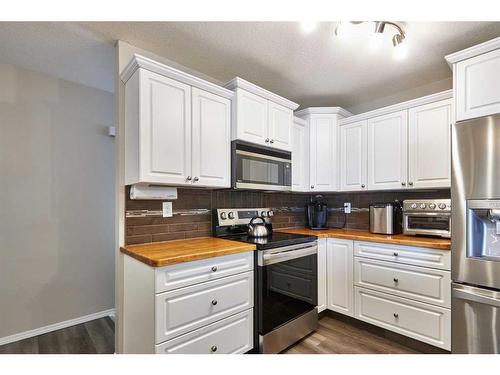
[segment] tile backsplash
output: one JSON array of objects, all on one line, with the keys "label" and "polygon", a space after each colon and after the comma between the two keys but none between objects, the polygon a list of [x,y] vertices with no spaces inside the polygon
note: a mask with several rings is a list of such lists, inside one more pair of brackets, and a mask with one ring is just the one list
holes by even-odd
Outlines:
[{"label": "tile backsplash", "polygon": [[[216,208],[237,208],[270,207],[275,211],[273,226],[277,228],[296,227],[306,226],[305,209],[306,205],[317,193],[278,193],[226,190],[207,190],[178,188],[178,199],[173,201],[174,216],[167,218],[156,216],[126,218],[126,244],[135,244],[207,236],[211,235],[212,218],[211,209]],[[330,227],[342,226],[346,216],[346,228],[353,229],[369,229],[369,219],[368,206],[374,202],[383,202],[408,199],[437,198],[450,198],[450,189],[445,189],[422,191],[389,191],[342,193],[322,193],[328,204],[330,210],[328,223]],[[162,201],[152,200],[129,200],[129,187],[127,189],[126,211],[139,210],[162,211]],[[342,208],[344,202],[352,202],[353,213],[346,215],[336,210]]]}]

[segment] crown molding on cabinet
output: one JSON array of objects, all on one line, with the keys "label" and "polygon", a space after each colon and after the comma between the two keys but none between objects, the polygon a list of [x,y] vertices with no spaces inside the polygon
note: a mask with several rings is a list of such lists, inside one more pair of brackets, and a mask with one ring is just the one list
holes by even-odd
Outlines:
[{"label": "crown molding on cabinet", "polygon": [[235,77],[235,78],[225,84],[224,87],[230,90],[234,90],[238,88],[245,90],[266,99],[290,109],[293,110],[297,109],[300,105],[298,104],[278,95],[273,93],[258,86],[239,77]]},{"label": "crown molding on cabinet", "polygon": [[500,37],[496,38],[477,45],[471,47],[445,56],[446,61],[450,66],[455,63],[459,62],[463,60],[471,58],[500,48]]},{"label": "crown molding on cabinet", "polygon": [[299,117],[295,116],[294,117],[294,123],[296,123],[300,125],[305,126],[307,125],[307,121]]},{"label": "crown molding on cabinet", "polygon": [[134,56],[121,73],[120,78],[124,84],[130,79],[137,69],[142,68],[147,70],[178,81],[204,90],[228,99],[232,99],[234,96],[234,92],[225,88],[174,68],[138,54],[134,54]]},{"label": "crown molding on cabinet", "polygon": [[352,116],[352,113],[340,107],[310,107],[301,110],[294,113],[295,116],[302,117],[313,114],[337,114],[344,117],[348,117]]},{"label": "crown molding on cabinet", "polygon": [[445,91],[414,99],[393,105],[381,108],[342,119],[339,121],[339,125],[344,125],[391,113],[392,113],[423,105],[435,102],[442,100],[453,98],[453,90],[451,89]]}]

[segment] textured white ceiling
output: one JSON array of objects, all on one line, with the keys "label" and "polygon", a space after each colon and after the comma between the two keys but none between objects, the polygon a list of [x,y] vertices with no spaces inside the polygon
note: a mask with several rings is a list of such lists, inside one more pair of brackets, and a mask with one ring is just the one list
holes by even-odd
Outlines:
[{"label": "textured white ceiling", "polygon": [[387,26],[383,49],[374,52],[369,49],[369,37],[372,27],[370,23],[359,25],[354,36],[346,41],[333,37],[333,30],[337,22],[323,23],[312,33],[304,34],[297,22],[173,22],[151,23],[86,23],[84,25],[110,39],[119,39],[160,55],[225,82],[237,75],[305,106],[318,106],[339,105],[347,108],[406,90],[450,77],[451,71],[444,59],[445,55],[493,38],[500,35],[500,23],[462,22],[415,22],[403,23],[406,30],[409,55],[405,61],[395,61],[392,56],[391,35]]},{"label": "textured white ceiling", "polygon": [[[372,52],[369,47],[370,24],[359,25],[352,38],[343,41],[333,37],[334,22],[321,24],[313,33],[304,34],[297,22],[92,22],[85,23],[0,24],[0,62],[8,62],[108,90],[113,90],[114,55],[112,45],[119,39],[167,58],[223,82],[239,76],[301,104],[301,107],[338,105],[348,108],[417,87],[449,78],[451,71],[444,60],[445,55],[493,38],[500,36],[500,22],[413,22],[403,23],[406,30],[409,55],[405,61],[395,61],[392,56],[391,34],[387,33],[383,48]],[[40,65],[44,69],[36,69],[34,65]]]}]

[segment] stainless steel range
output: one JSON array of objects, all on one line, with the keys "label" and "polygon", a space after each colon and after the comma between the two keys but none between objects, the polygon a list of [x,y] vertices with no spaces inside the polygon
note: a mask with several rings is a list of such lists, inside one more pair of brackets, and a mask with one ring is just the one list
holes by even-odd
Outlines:
[{"label": "stainless steel range", "polygon": [[[272,232],[272,210],[268,208],[257,209],[216,209],[213,214],[214,236],[249,243],[255,244],[257,248],[255,255],[255,276],[254,307],[255,315],[254,319],[255,335],[254,346],[261,353],[278,353],[316,329],[318,324],[317,301],[317,237],[304,235]],[[254,231],[252,227],[257,221],[262,221],[270,234],[266,236],[260,236],[267,231]],[[258,238],[251,234],[255,232],[260,233]]]},{"label": "stainless steel range", "polygon": [[500,353],[500,115],[496,115],[457,123],[452,128],[452,234],[452,353]]}]

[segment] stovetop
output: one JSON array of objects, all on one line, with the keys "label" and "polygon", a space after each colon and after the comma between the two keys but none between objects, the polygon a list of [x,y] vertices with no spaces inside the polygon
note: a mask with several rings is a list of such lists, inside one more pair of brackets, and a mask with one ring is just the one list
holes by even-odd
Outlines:
[{"label": "stovetop", "polygon": [[261,238],[252,237],[246,234],[233,235],[229,235],[222,237],[227,239],[232,240],[248,243],[255,244],[258,250],[264,250],[281,247],[304,243],[316,241],[318,237],[311,235],[306,235],[296,234],[277,232],[273,232],[266,237],[259,237]]}]

